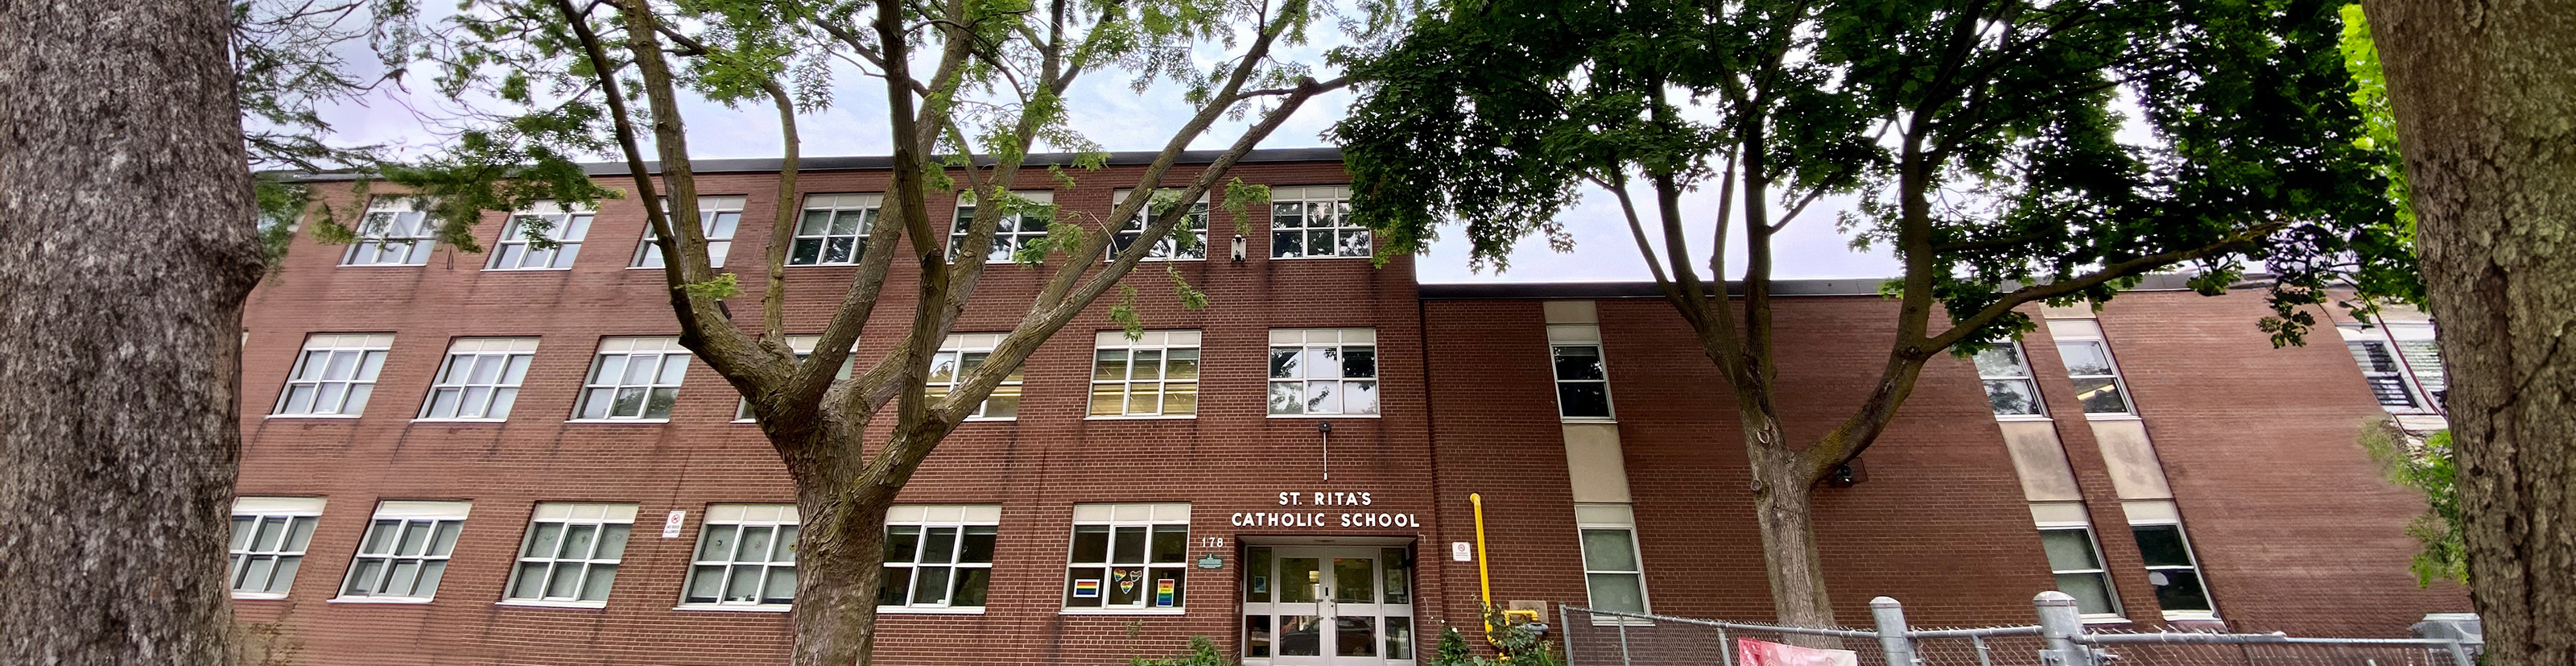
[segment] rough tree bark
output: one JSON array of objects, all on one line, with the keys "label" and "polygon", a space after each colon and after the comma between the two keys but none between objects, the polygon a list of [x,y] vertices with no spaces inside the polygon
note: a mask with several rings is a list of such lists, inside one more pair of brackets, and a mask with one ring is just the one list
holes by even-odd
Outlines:
[{"label": "rough tree bark", "polygon": [[227,664],[235,662],[225,560],[229,509],[239,450],[236,414],[241,304],[262,270],[236,93],[227,56],[228,2],[110,3],[0,0],[0,100],[0,596],[29,601],[0,616],[0,664]]},{"label": "rough tree bark", "polygon": [[2446,399],[2456,446],[2472,599],[2483,619],[2491,664],[2576,665],[2576,503],[2576,355],[2570,329],[2576,326],[2576,4],[2561,0],[2491,0],[2468,2],[2369,0],[2365,7],[2386,71],[2419,230],[2418,248],[2450,384]]}]

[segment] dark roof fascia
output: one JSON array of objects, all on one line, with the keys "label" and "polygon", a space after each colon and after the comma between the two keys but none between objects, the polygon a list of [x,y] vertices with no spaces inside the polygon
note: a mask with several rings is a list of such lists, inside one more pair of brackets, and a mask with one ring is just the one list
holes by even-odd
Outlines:
[{"label": "dark roof fascia", "polygon": [[[1480,300],[1661,298],[1663,294],[1654,282],[1568,282],[1564,283],[1452,283],[1419,285],[1419,298],[1423,300]],[[1885,280],[1866,278],[1774,280],[1773,295],[1788,297],[1840,296],[1877,296]],[[2188,274],[2148,274],[2136,285],[2124,291],[2174,291],[2190,289]],[[1743,295],[1743,286],[1740,281],[1728,281],[1727,288],[1729,295]],[[2263,284],[2261,276],[2249,275],[2234,288]]]},{"label": "dark roof fascia", "polygon": [[[1246,153],[1238,163],[1340,162],[1342,157],[1338,147],[1256,149]],[[827,156],[802,158],[799,165],[800,172],[886,170],[892,167],[891,156]],[[698,159],[691,163],[694,174],[778,172],[785,162],[781,158]],[[1151,164],[1160,155],[1159,151],[1122,151],[1108,153],[1107,165],[1126,166]],[[1024,164],[1032,167],[1057,166],[1071,167],[1080,153],[1037,153],[1029,155]],[[327,182],[356,180],[356,174],[345,172],[286,175],[288,182]],[[618,176],[629,173],[624,162],[600,162],[581,165],[592,176]],[[1182,151],[1176,164],[1209,164],[1224,152],[1216,150]],[[659,162],[645,162],[649,173],[660,173]],[[977,156],[976,161],[981,167],[993,164],[989,156]]]}]

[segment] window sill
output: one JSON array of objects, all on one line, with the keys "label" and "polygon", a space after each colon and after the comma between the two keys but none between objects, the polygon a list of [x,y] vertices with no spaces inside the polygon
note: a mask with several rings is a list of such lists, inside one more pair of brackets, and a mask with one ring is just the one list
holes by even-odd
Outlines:
[{"label": "window sill", "polygon": [[282,600],[288,597],[287,593],[248,592],[231,592],[231,598],[235,600]]},{"label": "window sill", "polygon": [[1277,419],[1334,419],[1341,418],[1374,419],[1381,418],[1381,414],[1269,414],[1266,418]]},{"label": "window sill", "polygon": [[606,605],[604,601],[555,601],[528,599],[506,599],[493,604],[497,606],[570,609],[604,609]]},{"label": "window sill", "polygon": [[542,268],[491,268],[487,267],[481,272],[506,273],[562,272],[571,271],[571,267],[555,268],[550,267]]},{"label": "window sill", "polygon": [[564,422],[568,424],[642,424],[646,425],[657,424],[666,424],[670,422],[668,418],[660,419],[569,419]]},{"label": "window sill", "polygon": [[742,424],[752,424],[757,423],[757,419],[736,419],[729,421],[729,423]]},{"label": "window sill", "polygon": [[326,600],[326,603],[417,605],[431,604],[434,598],[393,597],[347,597],[343,596]]},{"label": "window sill", "polygon": [[1198,416],[1194,414],[1186,414],[1182,415],[1101,415],[1087,416],[1082,420],[1089,421],[1145,421],[1168,420],[1195,420]]},{"label": "window sill", "polygon": [[2165,621],[2208,621],[2212,622],[2219,621],[2219,617],[2212,611],[2162,611],[2161,616]]},{"label": "window sill", "polygon": [[1058,615],[1096,615],[1109,616],[1132,615],[1152,615],[1177,616],[1185,614],[1185,608],[1178,607],[1168,608],[1061,608]]},{"label": "window sill", "polygon": [[352,268],[412,268],[425,267],[425,263],[419,264],[341,264],[337,267]]},{"label": "window sill", "polygon": [[876,612],[880,615],[981,615],[986,613],[986,607],[904,607],[880,606]]},{"label": "window sill", "polygon": [[[1139,260],[1140,263],[1166,263],[1189,262],[1204,262],[1208,260],[1204,257],[1182,258],[1162,258],[1146,257]],[[1114,259],[1104,260],[1103,264],[1113,263]]]},{"label": "window sill", "polygon": [[331,420],[351,420],[358,419],[362,415],[352,414],[271,414],[264,417],[270,419],[308,419]]},{"label": "window sill", "polygon": [[2085,418],[2089,421],[2139,421],[2143,420],[2140,415],[2133,413],[2103,414],[2086,413]]},{"label": "window sill", "polygon": [[[663,266],[635,266],[631,265],[624,268],[627,270],[663,270]],[[725,267],[720,263],[710,264],[710,269],[721,269]],[[835,266],[846,266],[844,265],[832,265]],[[856,264],[846,264],[850,266]]]},{"label": "window sill", "polygon": [[1614,425],[1618,423],[1615,417],[1561,417],[1559,422],[1569,424],[1607,424]]},{"label": "window sill", "polygon": [[2000,422],[2052,422],[2056,419],[2044,414],[2020,414],[2018,415],[1997,415],[1996,420]]},{"label": "window sill", "polygon": [[507,423],[506,419],[498,419],[478,418],[474,419],[456,418],[416,418],[411,421],[416,424],[498,424]]},{"label": "window sill", "polygon": [[673,608],[674,611],[701,611],[751,613],[787,613],[793,610],[792,605],[725,605],[703,604],[681,604]]},{"label": "window sill", "polygon": [[1290,257],[1274,256],[1269,258],[1275,260],[1330,260],[1334,259],[1357,260],[1363,260],[1374,259],[1374,254],[1367,256],[1342,256],[1338,255],[1324,256],[1310,256]]},{"label": "window sill", "polygon": [[789,269],[810,268],[851,268],[859,265],[854,262],[852,263],[803,264],[786,264],[785,268]]},{"label": "window sill", "polygon": [[2124,616],[2113,614],[2088,614],[2081,617],[2083,624],[2090,626],[2113,625],[2121,625],[2132,624],[2132,621]]},{"label": "window sill", "polygon": [[985,423],[1008,422],[1017,422],[1017,417],[969,417],[961,421],[961,423]]}]

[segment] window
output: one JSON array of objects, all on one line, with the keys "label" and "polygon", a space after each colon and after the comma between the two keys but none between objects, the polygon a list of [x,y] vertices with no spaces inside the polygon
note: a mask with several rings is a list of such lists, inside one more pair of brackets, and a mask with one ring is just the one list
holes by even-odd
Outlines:
[{"label": "window", "polygon": [[[711,267],[720,268],[724,265],[733,237],[736,233],[746,201],[746,197],[699,197],[698,202],[700,226],[707,243],[706,247]],[[654,228],[648,223],[645,229],[642,241],[631,264],[633,268],[660,268],[664,266],[659,246],[654,242],[658,236]]]},{"label": "window", "polygon": [[[1635,535],[1633,511],[1627,504],[1576,504],[1576,510],[1590,608],[1643,614],[1649,611]],[[1595,623],[1616,623],[1633,620],[1609,616],[1595,616]]]},{"label": "window", "polygon": [[[594,209],[540,199],[524,211],[513,214],[504,225],[500,238],[496,242],[487,270],[533,270],[570,268],[581,247],[581,243],[595,215]],[[531,239],[532,234],[547,241],[552,247],[539,248]]]},{"label": "window", "polygon": [[[820,335],[790,335],[788,339],[789,345],[800,362],[810,357],[820,339]],[[735,422],[756,422],[755,416],[749,407],[747,399],[739,399]],[[853,373],[856,356],[845,357],[844,363],[839,368],[837,378],[841,380],[849,379]],[[857,341],[853,339],[853,350]]]},{"label": "window", "polygon": [[272,415],[354,417],[361,414],[372,392],[373,385],[386,359],[394,336],[390,334],[312,334],[307,340]]},{"label": "window", "polygon": [[455,420],[500,421],[508,416],[538,343],[538,338],[461,338],[453,342],[418,417],[423,420]]},{"label": "window", "polygon": [[2210,616],[2213,612],[2213,607],[2180,523],[2150,524],[2133,523],[2132,528],[2161,608],[2169,618],[2176,616]]},{"label": "window", "polygon": [[421,204],[426,202],[411,196],[387,196],[372,198],[355,231],[357,237],[344,256],[342,266],[397,266],[424,265],[435,244],[435,225]]},{"label": "window", "polygon": [[283,598],[289,592],[325,503],[323,498],[289,498],[243,497],[236,499],[233,508],[230,541],[230,583],[233,596],[243,598]]},{"label": "window", "polygon": [[1974,362],[1984,385],[1993,413],[2000,417],[2025,416],[2044,416],[2045,412],[2026,358],[2018,341],[2006,340],[1974,355]]},{"label": "window", "polygon": [[709,505],[683,599],[684,604],[766,607],[784,611],[793,600],[797,584],[794,556],[799,530],[799,511],[794,505]]},{"label": "window", "polygon": [[895,506],[889,511],[884,574],[878,605],[888,609],[980,611],[987,601],[1000,508],[988,506]]},{"label": "window", "polygon": [[[2410,340],[2401,338],[2396,342],[2403,365],[2410,370],[2417,385],[2429,398],[2433,406],[2441,405],[2447,386],[2439,349],[2436,342],[2430,339]],[[2430,327],[2424,327],[2426,335],[2430,334]]]},{"label": "window", "polygon": [[[926,386],[926,396],[934,400],[943,398],[960,382],[985,362],[994,348],[1005,336],[1001,334],[952,334],[932,359]],[[1015,367],[969,416],[969,420],[1015,420],[1022,393],[1023,372]]]},{"label": "window", "polygon": [[598,607],[603,606],[617,572],[638,507],[630,504],[537,503],[505,600]]},{"label": "window", "polygon": [[380,600],[425,602],[434,596],[471,504],[459,502],[381,501],[346,579],[340,598],[347,600]]},{"label": "window", "polygon": [[1598,325],[1552,325],[1547,328],[1551,346],[1551,357],[1561,418],[1568,420],[1609,420],[1613,418]]},{"label": "window", "polygon": [[[1209,206],[1204,197],[1201,201],[1191,204],[1184,221],[1149,249],[1142,261],[1184,261],[1205,260],[1207,251],[1207,226]],[[1140,239],[1145,225],[1152,216],[1165,212],[1178,203],[1177,198],[1170,201],[1155,200],[1122,225],[1116,233],[1107,252],[1109,261]],[[1123,201],[1133,190],[1117,190],[1112,202]],[[1177,191],[1163,190],[1156,194],[1167,197],[1177,197]],[[1186,245],[1179,239],[1186,234],[1189,239]]]},{"label": "window", "polygon": [[2414,396],[2407,386],[2405,375],[2398,361],[2390,351],[2388,343],[2380,341],[2348,342],[2348,348],[2364,374],[2366,382],[2375,398],[2382,406],[2411,409],[2417,407]]},{"label": "window", "polygon": [[589,374],[577,411],[577,420],[664,420],[669,417],[689,359],[689,352],[681,346],[676,337],[617,337],[603,340]]},{"label": "window", "polygon": [[[1008,263],[1014,261],[1014,254],[1031,243],[1047,236],[1049,223],[1052,219],[1051,191],[1014,192],[1011,196],[1044,209],[1005,213],[1000,217],[987,257],[988,263]],[[969,236],[968,229],[976,210],[972,192],[960,194],[959,204],[955,209],[949,252],[952,261],[958,256]]]},{"label": "window", "polygon": [[1064,604],[1068,609],[1139,610],[1178,610],[1184,606],[1186,588],[1189,504],[1079,504],[1074,507],[1074,522]]},{"label": "window", "polygon": [[1272,187],[1272,258],[1291,258],[1370,257],[1373,253],[1369,229],[1351,222],[1348,187]]},{"label": "window", "polygon": [[1374,415],[1379,413],[1374,329],[1287,329],[1270,331],[1268,413],[1275,416],[1307,414]]},{"label": "window", "polygon": [[1194,416],[1198,400],[1200,337],[1199,331],[1145,331],[1140,339],[1129,340],[1124,331],[1105,331],[1097,334],[1089,413],[1092,417],[1149,416]]},{"label": "window", "polygon": [[788,265],[845,265],[854,263],[865,250],[865,239],[879,215],[881,196],[872,194],[808,196],[786,259]]},{"label": "window", "polygon": [[2083,504],[2078,502],[2039,502],[2030,505],[2043,549],[2058,590],[2075,598],[2080,612],[2088,617],[2106,619],[2122,617],[2121,607],[2103,560],[2089,516]]},{"label": "window", "polygon": [[2102,340],[2061,340],[2058,344],[2059,351],[2075,387],[2078,398],[2086,414],[2130,414],[2134,411],[2125,396],[2116,368]]}]

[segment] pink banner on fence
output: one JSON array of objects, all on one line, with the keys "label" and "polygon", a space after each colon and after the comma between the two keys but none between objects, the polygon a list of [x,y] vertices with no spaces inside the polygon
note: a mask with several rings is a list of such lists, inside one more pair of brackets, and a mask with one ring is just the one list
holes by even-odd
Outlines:
[{"label": "pink banner on fence", "polygon": [[1737,666],[1858,666],[1857,653],[1849,650],[1810,648],[1744,638],[1739,638]]}]

